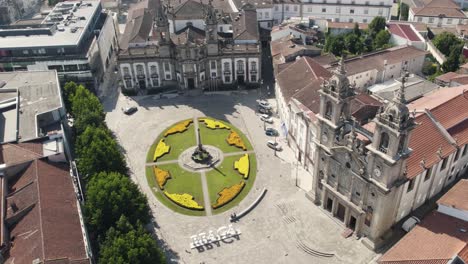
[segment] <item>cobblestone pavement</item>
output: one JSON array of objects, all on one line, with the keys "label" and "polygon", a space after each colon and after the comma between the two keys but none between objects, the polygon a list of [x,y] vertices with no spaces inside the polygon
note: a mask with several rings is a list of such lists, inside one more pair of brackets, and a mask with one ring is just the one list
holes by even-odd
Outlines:
[{"label": "cobblestone pavement", "polygon": [[[314,204],[305,198],[304,192],[295,187],[295,177],[292,151],[284,143],[284,139],[280,139],[284,149],[276,158],[273,151],[266,146],[266,142],[269,138],[264,134],[263,124],[255,111],[257,92],[252,90],[247,94],[240,93],[209,95],[190,97],[183,96],[170,99],[159,99],[155,96],[128,98],[121,95],[107,96],[103,102],[107,113],[106,122],[115,133],[125,153],[134,180],[148,197],[154,215],[156,235],[163,240],[169,258],[175,263],[366,263],[375,261],[376,254],[354,238],[345,239],[340,236],[344,229]],[[145,157],[150,146],[159,134],[167,127],[180,120],[203,115],[228,121],[237,127],[247,135],[255,149],[258,165],[257,177],[253,187],[245,199],[237,206],[222,214],[200,217],[182,215],[174,212],[162,205],[152,194],[145,177]],[[199,251],[190,249],[190,237],[203,232],[207,233],[229,223],[230,214],[244,210],[257,198],[264,187],[268,190],[266,196],[251,212],[233,225],[243,233],[237,238],[229,239]],[[120,108],[135,105],[140,109],[132,116],[124,116]],[[279,126],[279,120],[275,119],[275,125]],[[319,253],[327,253],[332,255],[324,255]]]}]

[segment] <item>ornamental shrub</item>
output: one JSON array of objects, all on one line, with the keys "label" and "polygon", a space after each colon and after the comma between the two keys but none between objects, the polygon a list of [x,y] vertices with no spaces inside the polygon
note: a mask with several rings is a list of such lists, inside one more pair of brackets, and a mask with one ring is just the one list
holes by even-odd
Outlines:
[{"label": "ornamental shrub", "polygon": [[229,145],[233,145],[244,150],[246,150],[247,149],[242,139],[238,133],[232,130],[231,131],[231,132],[226,140]]},{"label": "ornamental shrub", "polygon": [[175,193],[171,194],[166,191],[164,191],[164,193],[170,200],[179,205],[185,208],[195,210],[202,210],[205,208],[204,207],[200,205],[195,201],[193,196],[189,194],[185,193],[181,194],[177,194]]},{"label": "ornamental shrub", "polygon": [[234,168],[238,170],[239,173],[243,175],[245,179],[247,179],[249,175],[249,155],[247,154],[243,155],[238,161],[235,161],[234,166]]},{"label": "ornamental shrub", "polygon": [[160,189],[164,189],[164,185],[166,184],[167,180],[171,178],[169,171],[163,170],[159,168],[156,166],[153,167],[155,176]]},{"label": "ornamental shrub", "polygon": [[164,139],[161,139],[158,144],[155,151],[153,159],[153,161],[155,161],[159,158],[168,153],[169,153],[170,149],[170,145],[169,147],[166,143],[165,145]]},{"label": "ornamental shrub", "polygon": [[177,133],[181,133],[186,131],[188,127],[192,122],[194,120],[190,119],[188,120],[182,121],[175,125],[165,132],[164,137],[166,137],[173,134]]},{"label": "ornamental shrub", "polygon": [[230,129],[230,127],[226,125],[222,122],[220,121],[207,118],[200,118],[199,120],[202,122],[204,122],[207,128],[214,129]]},{"label": "ornamental shrub", "polygon": [[224,205],[230,202],[231,201],[241,192],[245,185],[245,181],[241,181],[241,182],[230,187],[226,188],[225,188],[220,192],[218,194],[219,196],[215,204],[212,205],[212,208],[215,209],[219,208]]}]

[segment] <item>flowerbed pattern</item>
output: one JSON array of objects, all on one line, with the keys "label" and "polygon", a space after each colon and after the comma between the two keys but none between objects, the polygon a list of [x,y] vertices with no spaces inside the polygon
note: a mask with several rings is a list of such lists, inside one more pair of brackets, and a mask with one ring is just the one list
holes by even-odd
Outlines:
[{"label": "flowerbed pattern", "polygon": [[247,179],[249,175],[249,156],[248,154],[244,154],[239,160],[234,162],[234,168],[238,170],[240,174],[242,174],[245,180],[246,179]]},{"label": "flowerbed pattern", "polygon": [[154,169],[154,173],[156,177],[157,182],[160,188],[160,189],[164,189],[164,185],[166,184],[167,180],[171,178],[169,171],[163,170],[159,168],[156,166],[154,166],[153,169]]},{"label": "flowerbed pattern", "polygon": [[218,193],[219,196],[215,204],[212,205],[212,208],[215,209],[219,208],[224,205],[230,202],[231,201],[241,192],[245,185],[245,181],[241,181],[240,183],[224,189]]},{"label": "flowerbed pattern", "polygon": [[207,118],[199,118],[199,121],[204,122],[207,128],[214,129],[230,129],[230,127],[219,121]]},{"label": "flowerbed pattern", "polygon": [[243,150],[247,150],[245,144],[242,139],[238,133],[232,130],[231,131],[231,132],[226,140],[229,145],[233,145],[239,148],[242,148]]},{"label": "flowerbed pattern", "polygon": [[193,196],[189,194],[185,193],[181,194],[172,193],[174,194],[169,193],[165,190],[164,193],[170,200],[179,205],[185,208],[195,210],[202,210],[205,208],[204,207],[200,205],[195,201]]},{"label": "flowerbed pattern", "polygon": [[187,130],[188,127],[192,122],[194,120],[190,119],[188,120],[186,120],[179,123],[170,128],[169,130],[165,132],[164,137],[166,137],[173,134],[177,133],[181,133]]},{"label": "flowerbed pattern", "polygon": [[169,153],[170,149],[170,145],[169,147],[164,141],[164,139],[161,139],[158,144],[155,151],[153,159],[153,161],[155,161],[159,158],[168,153]]}]

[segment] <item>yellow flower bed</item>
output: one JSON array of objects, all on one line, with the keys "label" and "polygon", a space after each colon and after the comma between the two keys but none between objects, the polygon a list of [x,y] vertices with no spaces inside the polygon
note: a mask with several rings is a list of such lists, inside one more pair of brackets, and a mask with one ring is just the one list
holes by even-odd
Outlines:
[{"label": "yellow flower bed", "polygon": [[156,166],[153,167],[155,176],[158,184],[160,188],[160,189],[164,189],[164,185],[166,184],[167,180],[171,178],[171,176],[169,173],[169,171],[163,170],[159,168]]},{"label": "yellow flower bed", "polygon": [[219,121],[207,118],[200,118],[199,120],[202,122],[204,122],[207,128],[214,129],[230,129],[230,127]]},{"label": "yellow flower bed", "polygon": [[215,204],[212,205],[213,209],[216,209],[228,203],[234,199],[241,192],[245,185],[245,184],[244,180],[239,183],[227,188],[225,188],[220,192],[218,194],[219,196]]},{"label": "yellow flower bed", "polygon": [[159,158],[168,153],[169,153],[170,149],[170,145],[169,147],[164,141],[164,139],[161,139],[158,144],[155,151],[153,159],[153,161],[155,161]]},{"label": "yellow flower bed", "polygon": [[187,130],[188,127],[192,122],[194,120],[190,119],[188,120],[186,120],[179,123],[170,128],[169,130],[165,132],[164,137],[166,137],[169,135],[171,135],[177,133],[181,133]]},{"label": "yellow flower bed", "polygon": [[234,166],[234,168],[238,170],[240,174],[242,174],[243,175],[245,179],[247,179],[249,175],[249,155],[247,154],[243,155],[238,161],[235,161]]},{"label": "yellow flower bed", "polygon": [[232,130],[231,131],[231,132],[226,140],[229,145],[233,145],[244,150],[246,150],[247,149],[242,139],[238,133]]},{"label": "yellow flower bed", "polygon": [[205,208],[204,207],[200,205],[195,201],[194,202],[194,197],[189,194],[185,193],[181,194],[173,193],[171,194],[164,190],[164,194],[171,200],[175,203],[185,208],[190,209],[198,210],[202,210]]}]

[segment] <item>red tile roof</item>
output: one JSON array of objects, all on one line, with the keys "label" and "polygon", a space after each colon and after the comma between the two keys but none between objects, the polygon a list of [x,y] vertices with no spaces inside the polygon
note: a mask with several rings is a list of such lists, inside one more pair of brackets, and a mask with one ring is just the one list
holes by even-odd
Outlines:
[{"label": "red tile roof", "polygon": [[[288,64],[288,67],[282,69],[276,76],[277,81],[281,89],[281,91],[285,101],[288,102],[295,94],[300,92],[303,89],[311,90],[312,89],[318,91],[320,88],[321,80],[331,77],[331,73],[317,63],[312,59],[308,57],[301,57],[301,58],[292,63]],[[300,101],[300,98],[297,99]],[[320,82],[316,81],[320,80]]]},{"label": "red tile roof", "polygon": [[[430,167],[441,160],[437,153],[440,147],[442,151],[442,158],[446,157],[450,154],[456,151],[456,149],[442,133],[442,132],[431,119],[428,114],[424,113],[416,117],[415,120],[418,125],[416,126],[411,135],[409,146],[413,151],[408,159],[407,166],[407,178],[413,178],[424,171],[420,164],[422,160],[424,160],[426,169]],[[427,143],[431,141],[431,145]]]},{"label": "red tile roof", "polygon": [[416,8],[412,8],[412,10],[416,16],[430,16],[437,17],[442,15],[446,17],[453,18],[467,18],[463,12],[458,4],[451,0],[433,0],[424,6]]},{"label": "red tile roof", "polygon": [[395,23],[390,23],[389,25],[388,23],[388,28],[391,33],[399,36],[403,38],[407,39],[411,41],[423,41],[417,34],[411,26],[412,25]]},{"label": "red tile roof", "polygon": [[[7,199],[6,221],[15,221],[13,225],[9,227],[10,238],[12,243],[6,263],[31,263],[36,259],[46,262],[56,260],[61,260],[67,262],[75,260],[87,260],[81,225],[78,213],[77,202],[68,167],[63,164],[51,163],[45,160],[37,159],[28,164],[26,170],[13,177],[10,186],[10,193]],[[28,209],[23,215],[21,209]]]},{"label": "red tile roof", "polygon": [[468,230],[468,222],[438,212],[434,212],[429,215],[418,225],[407,234],[394,246],[377,261],[381,264],[406,263],[445,263],[464,249],[468,242],[468,232],[462,232],[461,229]]},{"label": "red tile roof", "polygon": [[42,157],[43,152],[42,143],[38,142],[31,142],[29,143],[9,143],[0,145],[0,163],[8,165],[17,164],[35,159]]},{"label": "red tile roof", "polygon": [[452,79],[460,76],[460,74],[453,72],[450,72],[443,74],[435,78],[438,80],[444,82],[449,83]]},{"label": "red tile roof", "polygon": [[438,204],[443,205],[457,209],[468,211],[468,180],[466,179],[462,179],[437,201]]}]

